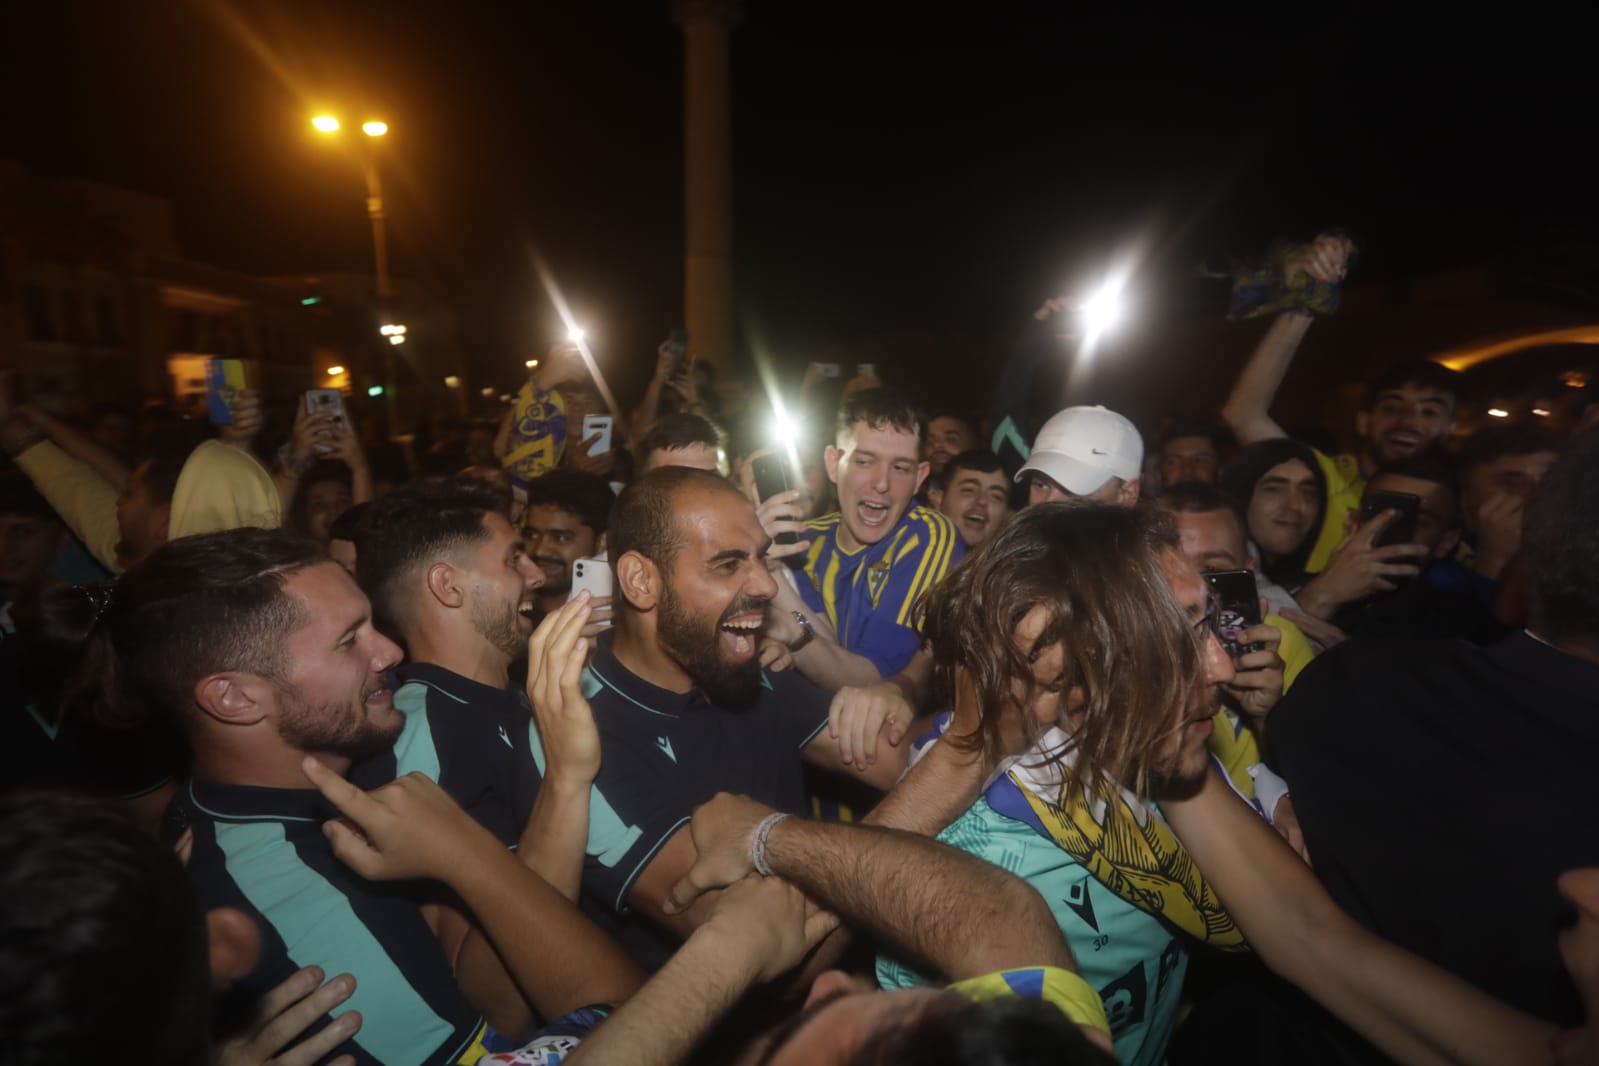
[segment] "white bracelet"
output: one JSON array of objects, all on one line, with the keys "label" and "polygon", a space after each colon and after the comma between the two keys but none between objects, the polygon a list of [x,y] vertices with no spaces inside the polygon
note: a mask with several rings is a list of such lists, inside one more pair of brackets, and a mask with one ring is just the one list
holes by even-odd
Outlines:
[{"label": "white bracelet", "polygon": [[774,813],[767,816],[757,825],[750,845],[750,861],[754,870],[764,877],[772,876],[773,872],[767,861],[767,849],[768,837],[773,827],[792,815],[785,813]]}]

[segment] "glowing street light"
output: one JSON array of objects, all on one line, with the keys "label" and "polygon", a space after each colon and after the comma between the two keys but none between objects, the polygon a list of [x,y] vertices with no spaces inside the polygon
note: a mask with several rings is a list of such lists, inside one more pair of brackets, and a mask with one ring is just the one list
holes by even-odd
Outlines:
[{"label": "glowing street light", "polygon": [[539,359],[527,359],[524,366],[528,369],[534,369],[538,367],[539,363]]},{"label": "glowing street light", "polygon": [[336,377],[345,373],[346,368],[341,365],[335,365],[327,368],[327,376],[332,377]]},{"label": "glowing street light", "polygon": [[445,385],[449,388],[454,389],[460,387],[461,383],[461,379],[455,375],[448,375],[443,380]]},{"label": "glowing street light", "polygon": [[584,340],[586,335],[585,331],[581,328],[575,326],[569,329],[568,338],[572,343],[580,343]]},{"label": "glowing street light", "polygon": [[380,327],[380,334],[386,337],[391,345],[396,346],[406,342],[407,327],[402,324],[386,324]]},{"label": "glowing street light", "polygon": [[1548,409],[1541,407],[1534,407],[1531,412],[1534,416],[1541,417],[1548,417],[1551,413]]},{"label": "glowing street light", "polygon": [[1507,410],[1495,407],[1488,409],[1486,413],[1491,417],[1496,418],[1507,418],[1509,414]]},{"label": "glowing street light", "polygon": [[[387,314],[391,297],[383,201],[377,159],[377,140],[388,133],[387,122],[369,119],[361,128],[367,139],[361,155],[367,189],[366,206],[372,229],[376,287],[380,313]],[[390,436],[397,434],[396,369],[393,348],[404,343],[403,326],[399,333],[387,333],[391,348],[385,352],[384,384],[388,407]],[[324,114],[311,118],[311,125],[320,133],[332,135],[339,132],[342,127],[338,117]]]}]

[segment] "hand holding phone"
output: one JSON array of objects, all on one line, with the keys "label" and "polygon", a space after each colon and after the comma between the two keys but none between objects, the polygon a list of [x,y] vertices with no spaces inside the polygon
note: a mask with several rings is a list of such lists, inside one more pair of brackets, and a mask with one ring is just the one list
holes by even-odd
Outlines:
[{"label": "hand holding phone", "polygon": [[1241,637],[1244,632],[1262,623],[1256,579],[1253,572],[1245,569],[1205,571],[1203,575],[1213,594],[1217,636],[1224,648],[1232,659],[1259,650],[1259,645],[1241,643]]},{"label": "hand holding phone", "polygon": [[241,360],[213,358],[209,360],[207,386],[207,404],[209,420],[218,427],[232,425],[232,407],[240,392],[246,388],[245,364]]},{"label": "hand holding phone", "polygon": [[585,442],[597,437],[589,446],[585,454],[590,457],[597,457],[610,451],[612,446],[612,432],[614,421],[613,416],[606,414],[591,414],[584,416],[582,427],[582,437]]},{"label": "hand holding phone", "polygon": [[1384,547],[1392,545],[1413,543],[1416,536],[1420,513],[1421,498],[1415,494],[1383,491],[1367,491],[1362,501],[1360,519],[1362,526],[1389,510],[1398,511],[1398,516],[1373,540],[1373,547]]},{"label": "hand holding phone", "polygon": [[613,583],[612,572],[608,559],[602,556],[576,559],[572,565],[573,578],[568,597],[569,602],[584,591],[588,591],[592,598],[610,597],[613,592]]},{"label": "hand holding phone", "polygon": [[[758,499],[762,504],[772,497],[793,487],[788,464],[783,456],[776,451],[767,451],[755,456],[751,463]],[[793,531],[778,532],[773,539],[775,545],[793,545],[800,539]]]}]

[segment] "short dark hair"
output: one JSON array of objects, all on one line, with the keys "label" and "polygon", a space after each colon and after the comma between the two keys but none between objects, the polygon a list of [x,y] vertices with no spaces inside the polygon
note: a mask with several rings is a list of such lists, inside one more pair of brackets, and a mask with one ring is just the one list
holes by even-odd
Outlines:
[{"label": "short dark hair", "polygon": [[849,1066],[893,1066],[909,1062],[921,1066],[1112,1066],[1117,1060],[1088,1040],[1079,1026],[1055,1006],[1040,999],[1025,997],[1005,997],[987,1001],[970,1001],[950,991],[946,1001],[934,1002],[900,1025],[883,1025],[874,1030],[849,1058]]},{"label": "short dark hair", "polygon": [[1367,393],[1365,407],[1370,410],[1383,393],[1408,386],[1436,389],[1447,394],[1456,406],[1464,395],[1464,376],[1440,363],[1424,359],[1411,359],[1395,364],[1372,381]]},{"label": "short dark hair", "polygon": [[1526,514],[1523,543],[1530,615],[1541,636],[1554,641],[1577,641],[1599,650],[1599,435],[1589,434],[1578,438],[1560,455],[1543,478]]},{"label": "short dark hair", "polygon": [[285,673],[283,641],[304,620],[301,605],[284,593],[284,584],[295,572],[330,561],[321,545],[284,530],[241,528],[171,540],[122,575],[116,582],[94,587],[63,587],[49,592],[57,627],[81,641],[78,665],[67,682],[64,700],[69,709],[109,726],[181,726],[194,699],[193,685],[206,675],[226,671],[240,671],[281,680]]},{"label": "short dark hair", "polygon": [[1242,536],[1248,540],[1247,514],[1243,506],[1233,495],[1217,486],[1199,482],[1186,482],[1165,489],[1152,503],[1154,509],[1175,514],[1206,514],[1218,511],[1228,511],[1237,519]]},{"label": "short dark hair", "polygon": [[209,1061],[210,996],[206,926],[188,877],[172,851],[136,826],[114,803],[61,793],[20,793],[0,799],[0,941],[0,1032],[6,1033],[4,1062],[18,1066],[93,1062],[114,1047],[116,1061],[153,1066],[202,1066]]},{"label": "short dark hair", "polygon": [[1528,423],[1489,424],[1474,432],[1461,443],[1457,456],[1460,476],[1464,478],[1477,468],[1505,457],[1558,451],[1559,443],[1555,434],[1543,425]]},{"label": "short dark hair", "polygon": [[703,444],[722,451],[726,450],[726,435],[716,423],[702,415],[690,412],[673,412],[660,417],[645,435],[639,446],[639,461],[644,464],[655,451],[680,449],[696,444]]},{"label": "short dark hair", "polygon": [[714,472],[686,467],[663,467],[650,472],[627,487],[618,497],[610,519],[609,551],[613,564],[628,552],[636,552],[663,569],[668,568],[683,544],[677,525],[674,501],[680,493],[693,489],[726,492],[745,499],[730,482]]},{"label": "short dark hair", "polygon": [[844,398],[837,412],[834,438],[845,433],[853,433],[853,427],[863,420],[869,427],[880,429],[885,427],[915,435],[920,443],[925,442],[928,422],[924,413],[909,397],[892,388],[878,387],[855,392]]},{"label": "short dark hair", "polygon": [[1456,459],[1443,447],[1435,446],[1395,460],[1379,467],[1368,480],[1368,484],[1385,475],[1406,477],[1429,482],[1443,486],[1458,497],[1459,491],[1458,465]]},{"label": "short dark hair", "polygon": [[1215,418],[1201,415],[1182,415],[1172,419],[1160,432],[1155,449],[1157,453],[1173,440],[1200,437],[1207,438],[1219,453],[1233,444],[1233,437],[1225,425]]},{"label": "short dark hair", "polygon": [[605,479],[597,475],[577,470],[555,469],[531,480],[527,486],[527,507],[551,506],[576,516],[580,523],[590,528],[596,536],[606,533],[617,496]]},{"label": "short dark hair", "polygon": [[381,627],[404,631],[412,621],[411,606],[419,590],[406,582],[415,568],[483,542],[490,536],[483,522],[489,514],[502,514],[502,498],[493,485],[467,477],[397,489],[374,503],[364,520],[356,554],[356,580],[370,598]]},{"label": "short dark hair", "polygon": [[932,421],[943,418],[956,420],[965,425],[967,429],[971,431],[974,437],[978,434],[978,422],[969,413],[948,408],[942,408],[928,412],[926,420],[929,426]]},{"label": "short dark hair", "polygon": [[977,448],[960,453],[947,462],[942,480],[946,486],[953,480],[958,472],[964,470],[990,474],[1007,472],[1003,462],[995,453],[986,448]]}]

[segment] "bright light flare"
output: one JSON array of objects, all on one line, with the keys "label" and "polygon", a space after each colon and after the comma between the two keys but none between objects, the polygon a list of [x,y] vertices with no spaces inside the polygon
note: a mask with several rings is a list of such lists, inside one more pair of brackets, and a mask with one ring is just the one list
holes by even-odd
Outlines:
[{"label": "bright light flare", "polygon": [[568,329],[568,339],[575,344],[580,344],[585,340],[586,334],[585,330],[579,327],[574,326]]},{"label": "bright light flare", "polygon": [[448,375],[443,380],[445,385],[449,388],[454,389],[460,387],[461,383],[461,379],[455,375]]},{"label": "bright light flare", "polygon": [[525,367],[528,369],[536,369],[539,365],[539,359],[529,359],[525,361]]},{"label": "bright light flare", "polygon": [[481,389],[480,391],[481,395],[488,398],[493,398],[495,391],[492,385]]},{"label": "bright light flare", "polygon": [[362,130],[368,137],[381,137],[387,134],[389,127],[385,122],[379,121],[367,121],[362,126]]},{"label": "bright light flare", "polygon": [[1531,412],[1534,416],[1541,417],[1549,417],[1551,411],[1542,407],[1534,407]]},{"label": "bright light flare", "polygon": [[341,365],[329,366],[326,372],[328,377],[335,377],[344,374],[347,369]]},{"label": "bright light flare", "polygon": [[1095,292],[1082,301],[1080,309],[1083,325],[1083,343],[1085,348],[1092,347],[1103,335],[1116,327],[1124,316],[1124,303],[1122,295],[1126,279],[1125,274],[1118,274],[1105,281]]},{"label": "bright light flare", "polygon": [[1488,409],[1486,413],[1491,417],[1496,418],[1507,418],[1509,414],[1507,410],[1495,407]]},{"label": "bright light flare", "polygon": [[312,118],[311,123],[316,130],[323,133],[334,133],[339,131],[342,126],[336,117],[329,115],[320,115]]}]

